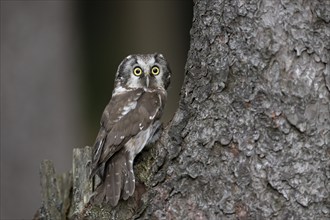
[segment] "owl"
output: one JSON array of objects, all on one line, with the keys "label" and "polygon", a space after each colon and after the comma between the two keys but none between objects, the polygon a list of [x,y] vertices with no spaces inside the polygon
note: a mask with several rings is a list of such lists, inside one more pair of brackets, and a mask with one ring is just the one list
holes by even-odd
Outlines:
[{"label": "owl", "polygon": [[92,198],[93,203],[110,203],[113,207],[117,205],[120,198],[126,200],[133,195],[135,188],[135,178],[133,170],[133,163],[136,156],[152,138],[160,123],[159,121],[163,111],[167,96],[167,89],[170,83],[171,72],[167,62],[162,54],[154,53],[156,54],[140,54],[127,56],[120,64],[116,73],[115,84],[111,99],[103,112],[100,123],[100,129],[95,142],[93,150],[91,179],[98,175],[101,180],[95,189]]}]

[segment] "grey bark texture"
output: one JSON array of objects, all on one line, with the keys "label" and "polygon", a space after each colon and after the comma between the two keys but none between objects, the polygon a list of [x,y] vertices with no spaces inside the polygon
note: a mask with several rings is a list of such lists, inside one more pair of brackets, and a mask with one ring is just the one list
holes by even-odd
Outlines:
[{"label": "grey bark texture", "polygon": [[[191,44],[186,65],[185,81],[181,93],[180,106],[173,119],[164,129],[158,142],[144,150],[139,156],[135,164],[135,172],[140,183],[133,198],[122,202],[114,209],[106,206],[92,207],[86,203],[80,214],[72,217],[88,219],[276,219],[330,219],[330,65],[330,1],[277,1],[273,0],[229,1],[206,1],[200,0],[194,2],[194,13],[191,34]],[[49,203],[47,199],[42,202],[45,209]]]}]

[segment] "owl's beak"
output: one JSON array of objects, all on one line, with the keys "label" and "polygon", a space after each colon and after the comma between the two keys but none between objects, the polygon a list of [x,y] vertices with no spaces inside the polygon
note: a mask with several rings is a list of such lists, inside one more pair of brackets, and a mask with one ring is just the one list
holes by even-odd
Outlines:
[{"label": "owl's beak", "polygon": [[147,74],[146,79],[146,87],[149,87],[149,74]]}]

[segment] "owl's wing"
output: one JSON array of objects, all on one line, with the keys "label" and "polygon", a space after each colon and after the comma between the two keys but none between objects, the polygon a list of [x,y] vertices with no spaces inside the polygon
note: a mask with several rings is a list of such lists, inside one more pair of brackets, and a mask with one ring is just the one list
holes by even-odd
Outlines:
[{"label": "owl's wing", "polygon": [[144,92],[137,101],[136,107],[125,114],[118,122],[113,125],[111,130],[107,135],[104,149],[99,161],[105,162],[113,155],[112,150],[114,146],[124,146],[126,142],[143,130],[146,130],[154,121],[159,119],[163,101],[161,100],[161,96],[154,92]]},{"label": "owl's wing", "polygon": [[[101,121],[102,125],[94,148],[93,167],[95,172],[100,166],[102,164],[106,163],[108,159],[112,157],[114,153],[121,149],[130,138],[136,135],[141,131],[147,129],[154,121],[159,119],[161,115],[161,109],[163,108],[165,100],[165,96],[156,92],[144,92],[138,91],[133,94],[122,97],[116,102],[117,97],[113,97],[103,114]],[[123,99],[121,98],[127,98],[125,104],[119,104]],[[119,111],[114,111],[115,107]],[[116,104],[116,107],[112,106]]]},{"label": "owl's wing", "polygon": [[[92,172],[91,177],[93,177],[97,171],[103,172],[104,167],[100,166],[102,162],[100,159],[101,155],[104,154],[104,148],[108,138],[107,137],[109,133],[112,129],[115,124],[119,122],[119,120],[123,117],[136,106],[137,101],[143,93],[143,89],[139,89],[135,90],[129,91],[121,94],[113,95],[110,101],[104,110],[100,122],[100,129],[98,134],[96,138],[93,150],[92,167]],[[110,157],[123,146],[118,144],[113,146],[109,147],[108,152]]]}]

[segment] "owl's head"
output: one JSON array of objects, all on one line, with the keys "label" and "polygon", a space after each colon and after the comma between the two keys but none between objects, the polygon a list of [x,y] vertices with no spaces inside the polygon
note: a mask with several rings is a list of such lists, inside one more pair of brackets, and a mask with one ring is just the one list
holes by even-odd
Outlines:
[{"label": "owl's head", "polygon": [[146,90],[162,89],[166,90],[169,85],[171,72],[169,66],[167,62],[162,54],[154,53],[156,54],[140,54],[130,55],[125,58],[120,64],[117,71],[115,83],[115,87],[121,87],[125,89],[133,89],[142,88]]}]

